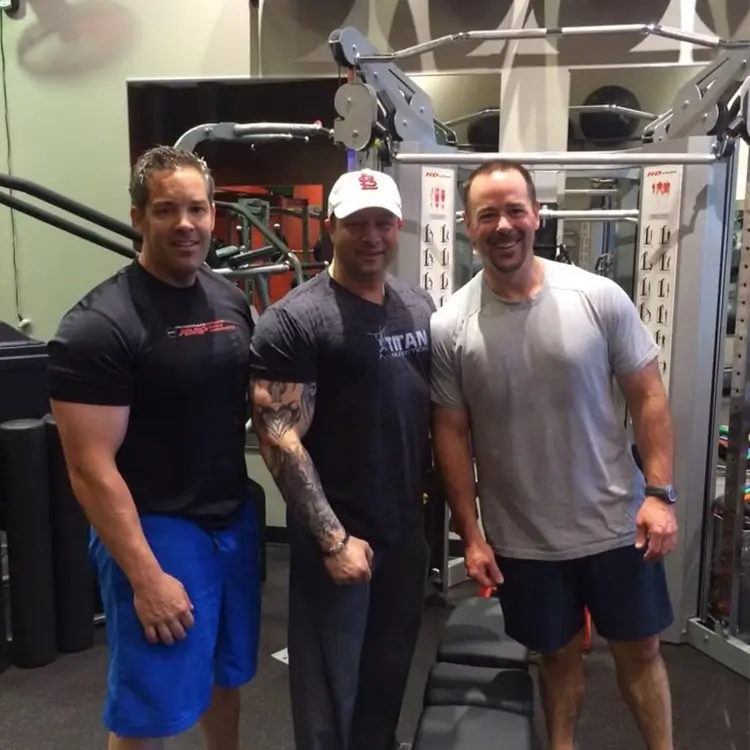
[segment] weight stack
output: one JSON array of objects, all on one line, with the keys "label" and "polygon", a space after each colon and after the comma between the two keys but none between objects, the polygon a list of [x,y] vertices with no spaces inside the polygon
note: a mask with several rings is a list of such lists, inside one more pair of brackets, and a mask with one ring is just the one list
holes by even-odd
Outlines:
[{"label": "weight stack", "polygon": [[48,415],[45,419],[50,501],[51,540],[54,577],[57,649],[59,653],[72,653],[85,650],[94,646],[94,621],[95,607],[93,571],[89,556],[89,523],[76,499],[69,482],[67,469],[57,426],[52,416]]},{"label": "weight stack", "polygon": [[54,661],[57,655],[53,569],[51,543],[49,497],[45,422],[41,419],[11,420],[0,425],[0,476],[4,485],[2,491],[6,506],[6,527],[10,584],[10,618],[12,634],[11,658],[14,666],[25,669],[42,667]]}]

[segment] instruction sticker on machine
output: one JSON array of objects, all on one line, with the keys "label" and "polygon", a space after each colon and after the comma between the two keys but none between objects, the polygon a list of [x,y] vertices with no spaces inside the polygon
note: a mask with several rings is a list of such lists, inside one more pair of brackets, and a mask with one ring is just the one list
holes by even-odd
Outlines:
[{"label": "instruction sticker on machine", "polygon": [[422,167],[421,222],[421,243],[420,276],[422,287],[430,293],[437,307],[441,307],[452,294],[454,285],[455,209],[456,176],[455,170],[439,167]]},{"label": "instruction sticker on machine", "polygon": [[643,171],[641,207],[641,216],[639,232],[636,299],[642,321],[652,333],[656,342],[661,349],[660,364],[665,385],[669,383],[673,325],[674,297],[680,221],[681,190],[683,173],[681,166],[646,167]]}]

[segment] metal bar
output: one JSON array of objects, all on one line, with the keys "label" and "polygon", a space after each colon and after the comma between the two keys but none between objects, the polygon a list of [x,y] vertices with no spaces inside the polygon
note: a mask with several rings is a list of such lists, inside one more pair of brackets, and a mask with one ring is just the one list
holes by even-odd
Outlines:
[{"label": "metal bar", "polygon": [[5,188],[11,191],[25,193],[46,203],[61,209],[98,226],[120,235],[139,244],[142,239],[140,234],[133,227],[92,208],[53,191],[31,181],[7,174],[0,174],[0,187]]},{"label": "metal bar", "polygon": [[[653,120],[659,116],[657,114],[613,104],[595,104],[593,105],[570,105],[569,110],[589,113],[604,112],[608,112],[630,116],[640,119],[649,120]],[[500,108],[494,107],[488,107],[444,121],[442,124],[449,127],[461,123],[470,121],[483,116],[493,116],[502,114]]]},{"label": "metal bar", "polygon": [[223,201],[216,201],[215,205],[228,211],[232,212],[245,218],[248,223],[258,230],[267,242],[277,248],[281,254],[288,258],[292,251],[262,222],[256,217],[250,209],[238,203],[237,204]]},{"label": "metal bar", "polygon": [[617,34],[636,34],[661,37],[714,49],[736,46],[750,46],[749,42],[733,42],[716,36],[685,32],[676,28],[652,24],[623,24],[619,25],[599,25],[533,29],[535,28],[466,31],[444,36],[428,42],[418,44],[390,53],[363,56],[359,57],[359,62],[381,62],[401,60],[431,52],[440,48],[462,42],[475,41],[504,41],[583,36],[599,36]]},{"label": "metal bar", "polygon": [[599,196],[618,195],[620,191],[616,188],[579,188],[581,189],[572,188],[570,189],[566,189],[562,191],[563,195]]},{"label": "metal bar", "polygon": [[220,123],[205,123],[194,126],[180,136],[174,144],[175,148],[193,151],[202,141],[242,141],[249,143],[268,141],[291,140],[297,137],[307,137],[313,135],[325,135],[332,138],[333,131],[323,127],[321,123],[305,124],[264,122],[254,123],[241,123],[224,122]]},{"label": "metal bar", "polygon": [[[718,615],[727,626],[729,635],[736,636],[738,632],[739,603],[740,599],[739,576],[742,552],[742,530],[744,518],[744,491],[747,468],[748,430],[750,426],[747,409],[747,392],[750,373],[747,366],[747,359],[750,354],[750,191],[746,191],[743,209],[743,224],[737,285],[736,316],[728,425],[725,492],[721,526],[721,537],[716,574]],[[746,175],[746,183],[750,188],[750,169]]]},{"label": "metal bar", "polygon": [[252,134],[241,137],[242,142],[252,144],[279,141],[291,141],[295,139],[294,135],[287,133],[263,133],[259,134]]},{"label": "metal bar", "polygon": [[81,227],[70,221],[58,215],[54,214],[13,196],[0,191],[0,205],[4,205],[11,209],[27,215],[51,226],[104,248],[127,259],[134,259],[137,255],[136,251],[132,248],[101,235],[85,227]]},{"label": "metal bar", "polygon": [[550,218],[589,221],[615,221],[639,219],[640,215],[639,211],[635,209],[593,209],[571,210],[558,209],[556,210],[547,210],[541,209],[540,216],[544,218]]},{"label": "metal bar", "polygon": [[495,161],[517,164],[550,166],[562,168],[569,166],[591,166],[596,165],[613,168],[631,166],[669,165],[683,164],[698,165],[711,164],[717,162],[717,155],[702,153],[692,154],[688,153],[618,152],[572,152],[524,153],[498,152],[491,153],[402,153],[394,155],[394,161],[404,164],[456,166],[463,165],[479,165]]},{"label": "metal bar", "polygon": [[480,110],[443,121],[443,125],[450,127],[451,126],[465,122],[467,122],[479,117],[493,115],[500,115],[501,111],[500,108],[494,107],[486,108]]},{"label": "metal bar", "polygon": [[614,104],[594,104],[590,105],[571,105],[568,110],[586,113],[609,112],[646,120],[653,120],[660,115]]},{"label": "metal bar", "polygon": [[[555,219],[589,221],[627,221],[638,220],[640,217],[640,212],[636,209],[586,209],[576,210],[550,209],[542,208],[539,212],[539,216],[544,219]],[[456,217],[456,221],[463,222],[463,212],[457,212]]]},{"label": "metal bar", "polygon": [[700,652],[746,679],[750,681],[750,645],[730,636],[725,637],[713,631],[695,617],[687,622],[687,642]]},{"label": "metal bar", "polygon": [[306,124],[302,123],[266,122],[235,124],[233,130],[235,137],[242,138],[249,135],[260,134],[281,134],[314,135],[332,135],[332,130],[324,127],[321,123]]},{"label": "metal bar", "polygon": [[227,277],[234,278],[248,278],[261,275],[273,275],[287,273],[292,270],[289,264],[285,263],[264,266],[260,265],[242,269],[220,268],[213,269],[214,273]]}]

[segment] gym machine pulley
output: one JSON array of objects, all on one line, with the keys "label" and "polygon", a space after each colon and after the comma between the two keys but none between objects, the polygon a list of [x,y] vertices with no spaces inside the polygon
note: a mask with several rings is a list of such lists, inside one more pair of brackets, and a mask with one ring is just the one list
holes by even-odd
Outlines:
[{"label": "gym machine pulley", "polygon": [[[680,508],[681,550],[667,560],[670,591],[675,605],[676,621],[664,639],[688,642],[750,677],[750,646],[738,639],[738,573],[742,540],[745,478],[750,417],[745,402],[750,352],[750,316],[737,316],[727,451],[727,476],[722,528],[717,540],[719,565],[711,566],[706,552],[701,576],[695,566],[695,551],[708,544],[710,520],[705,497],[715,492],[717,443],[716,394],[722,380],[725,315],[715,301],[725,299],[736,160],[736,139],[750,142],[750,44],[653,24],[629,24],[533,29],[512,29],[460,32],[390,53],[381,53],[354,27],[337,28],[328,38],[333,58],[349,77],[335,94],[334,140],[356,153],[357,163],[388,171],[400,184],[407,214],[418,218],[416,231],[405,228],[397,273],[417,283],[425,277],[422,257],[449,258],[445,265],[432,262],[429,271],[454,280],[449,284],[430,285],[438,306],[450,295],[462,269],[456,237],[456,213],[460,213],[459,172],[496,159],[522,164],[550,179],[558,171],[612,172],[641,167],[640,211],[615,214],[610,211],[546,212],[549,217],[638,222],[636,282],[636,302],[645,302],[641,290],[674,289],[667,302],[649,298],[651,326],[663,349],[662,368],[673,406],[678,448],[675,461],[675,484],[686,493],[693,512]],[[439,123],[429,95],[398,66],[398,62],[445,46],[471,41],[514,41],[623,34],[660,37],[716,50],[716,57],[676,91],[671,108],[655,117],[634,108],[626,114],[647,121],[637,148],[625,150],[530,153],[479,153],[459,150],[444,132],[470,116]],[[738,307],[750,291],[750,190],[746,202]],[[724,608],[709,615],[705,602],[709,578]],[[580,105],[592,111],[615,111],[607,105]],[[727,642],[738,648],[737,656],[727,656]],[[544,197],[552,210],[557,210],[556,197]]]}]

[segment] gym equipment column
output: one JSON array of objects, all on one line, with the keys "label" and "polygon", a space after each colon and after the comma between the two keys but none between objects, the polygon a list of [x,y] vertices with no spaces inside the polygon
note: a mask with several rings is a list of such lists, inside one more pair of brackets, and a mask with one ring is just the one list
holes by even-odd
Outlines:
[{"label": "gym equipment column", "polygon": [[[0,674],[6,670],[10,662],[10,654],[9,643],[7,639],[6,617],[5,586],[0,579]],[[2,566],[0,566],[1,571]]]},{"label": "gym equipment column", "polygon": [[6,525],[9,564],[12,643],[11,652],[13,665],[20,668],[35,668],[44,666],[54,661],[57,655],[52,554],[50,539],[50,515],[45,422],[40,419],[11,420],[0,425],[0,475],[4,484],[2,494],[5,499]]},{"label": "gym equipment column", "polygon": [[[524,68],[514,67],[503,71],[501,78],[500,105],[500,135],[498,152],[513,152],[566,151],[568,136],[568,115],[570,84],[570,71],[566,68]],[[565,186],[565,176],[558,171],[536,168],[534,178],[539,202],[550,209],[557,209],[559,197]],[[555,260],[558,245],[562,240],[562,226],[556,219],[543,219],[534,244],[536,254],[549,259]],[[536,123],[535,127],[529,127],[530,118]]]},{"label": "gym equipment column", "polygon": [[71,653],[86,650],[94,645],[94,617],[95,611],[93,570],[88,553],[89,535],[89,523],[74,495],[69,482],[64,456],[57,426],[52,416],[48,415],[45,419],[48,463],[50,503],[51,543],[54,574],[57,648],[60,653]]}]

